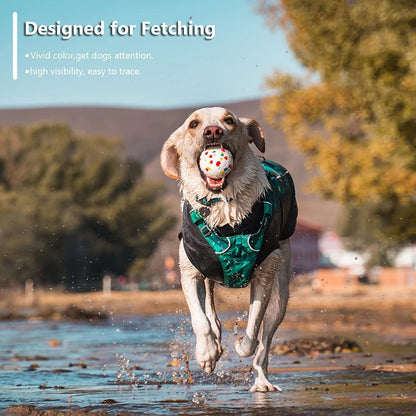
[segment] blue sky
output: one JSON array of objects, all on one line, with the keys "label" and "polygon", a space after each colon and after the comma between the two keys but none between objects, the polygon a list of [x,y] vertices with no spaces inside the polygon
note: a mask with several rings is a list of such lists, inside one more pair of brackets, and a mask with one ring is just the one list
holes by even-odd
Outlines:
[{"label": "blue sky", "polygon": [[[264,78],[275,70],[301,75],[305,72],[295,60],[288,47],[283,34],[279,31],[271,32],[265,25],[263,17],[255,13],[256,0],[219,0],[203,1],[179,0],[175,1],[163,0],[72,0],[67,2],[56,0],[1,0],[0,5],[0,38],[2,44],[0,50],[0,108],[88,105],[153,108],[169,108],[234,101],[260,97],[266,94],[264,87]],[[24,36],[23,25],[25,21],[33,21],[39,24],[53,25],[58,19],[63,24],[95,25],[103,19],[105,28],[104,36],[74,37],[69,40],[63,40],[55,36]],[[158,25],[165,21],[169,26],[179,20],[185,23],[191,18],[194,24],[215,25],[215,36],[211,41],[200,37],[139,36],[140,24],[144,20]],[[51,69],[63,67],[74,68],[86,71],[90,69],[139,69],[142,75],[138,76],[105,75],[102,79],[94,76],[50,76]],[[154,59],[139,61],[101,61],[90,59],[94,50],[101,53],[134,52],[150,53]],[[25,55],[36,52],[90,53],[89,59],[80,62],[56,60],[37,60]],[[18,80],[12,80],[12,12],[18,12]],[[114,20],[126,25],[138,25],[133,36],[110,36],[108,26]],[[45,67],[49,74],[39,77],[25,73],[29,68],[38,69]]]}]

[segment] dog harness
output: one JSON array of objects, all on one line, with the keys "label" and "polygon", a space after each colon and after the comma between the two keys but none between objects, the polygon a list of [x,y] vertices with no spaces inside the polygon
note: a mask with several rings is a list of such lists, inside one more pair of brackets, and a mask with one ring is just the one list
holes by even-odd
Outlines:
[{"label": "dog harness", "polygon": [[[184,247],[186,253],[191,262],[204,276],[230,288],[239,288],[247,286],[251,278],[253,270],[273,251],[279,247],[279,241],[289,238],[294,232],[297,215],[297,207],[293,182],[291,176],[285,168],[274,162],[263,160],[262,165],[271,186],[262,198],[253,205],[250,215],[234,228],[229,225],[213,228],[206,223],[205,218],[188,201],[184,201],[182,234]],[[278,224],[276,229],[274,221]],[[273,221],[273,227],[269,227]]]}]

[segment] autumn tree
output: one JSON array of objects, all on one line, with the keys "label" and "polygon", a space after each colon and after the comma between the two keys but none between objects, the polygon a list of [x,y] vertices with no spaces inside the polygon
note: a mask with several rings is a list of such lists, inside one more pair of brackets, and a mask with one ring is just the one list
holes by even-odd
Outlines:
[{"label": "autumn tree", "polygon": [[161,201],[163,190],[160,185],[143,181],[140,162],[123,157],[118,140],[99,137],[86,137],[76,134],[66,125],[58,125],[0,128],[0,283],[20,282],[29,278],[41,284],[55,284],[60,283],[77,290],[93,288],[104,273],[125,274],[131,272],[136,276],[143,272],[146,261],[156,248],[159,239],[173,223],[173,218],[166,214],[165,207]]},{"label": "autumn tree", "polygon": [[[275,73],[265,81],[273,94],[263,102],[265,117],[270,124],[283,130],[290,142],[307,155],[309,166],[316,174],[311,181],[311,189],[327,197],[336,198],[346,205],[352,222],[343,226],[345,234],[357,237],[363,230],[354,229],[355,215],[372,215],[376,221],[359,221],[373,238],[373,244],[383,240],[383,246],[392,246],[416,240],[416,124],[416,8],[413,0],[320,0],[309,1],[289,0],[264,0],[259,2],[259,8],[273,28],[278,25],[285,30],[289,44],[296,57],[310,73],[309,81],[298,79],[286,74]],[[363,249],[368,244],[361,240]],[[366,206],[364,214],[360,208]]]}]

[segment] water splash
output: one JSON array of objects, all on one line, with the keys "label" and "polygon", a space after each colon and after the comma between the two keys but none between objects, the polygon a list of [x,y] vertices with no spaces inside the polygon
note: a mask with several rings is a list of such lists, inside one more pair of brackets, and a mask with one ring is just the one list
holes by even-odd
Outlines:
[{"label": "water splash", "polygon": [[205,405],[207,402],[207,394],[203,392],[196,392],[190,397],[190,401],[194,404],[199,405]]},{"label": "water splash", "polygon": [[175,333],[174,340],[169,345],[170,351],[170,355],[174,361],[176,361],[179,365],[178,371],[173,372],[173,381],[179,384],[191,384],[195,382],[190,370],[189,361],[194,347],[193,343],[188,339],[188,335],[194,333],[191,329],[189,320],[186,319],[181,321],[179,325],[175,327],[171,327],[171,331]]},{"label": "water splash", "polygon": [[118,354],[117,352],[116,356],[117,360],[117,372],[116,374],[117,382],[120,383],[134,384],[137,382],[136,379],[134,372],[134,367],[130,366],[130,360],[126,358],[123,354]]}]

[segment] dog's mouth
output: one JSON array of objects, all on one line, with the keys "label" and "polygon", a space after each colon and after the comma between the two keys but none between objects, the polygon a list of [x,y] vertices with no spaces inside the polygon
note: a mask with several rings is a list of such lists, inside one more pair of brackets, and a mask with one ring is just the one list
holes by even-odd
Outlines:
[{"label": "dog's mouth", "polygon": [[202,175],[202,176],[205,181],[206,187],[210,190],[214,192],[220,192],[225,188],[226,182],[225,178],[212,178],[208,177],[204,174],[201,171]]},{"label": "dog's mouth", "polygon": [[[216,142],[215,144],[208,144],[198,158],[197,162],[198,164],[201,176],[204,180],[207,188],[208,189],[213,192],[220,192],[226,187],[227,183],[227,176],[229,172],[228,168],[231,170],[232,164],[224,169],[228,172],[220,172],[223,174],[219,174],[218,172],[215,173],[201,169],[201,156],[214,149],[215,148],[219,148],[224,151],[232,157],[232,153],[227,147],[223,146],[219,146]],[[225,159],[227,159],[227,155],[224,155]],[[214,165],[215,167],[215,160]]]}]

